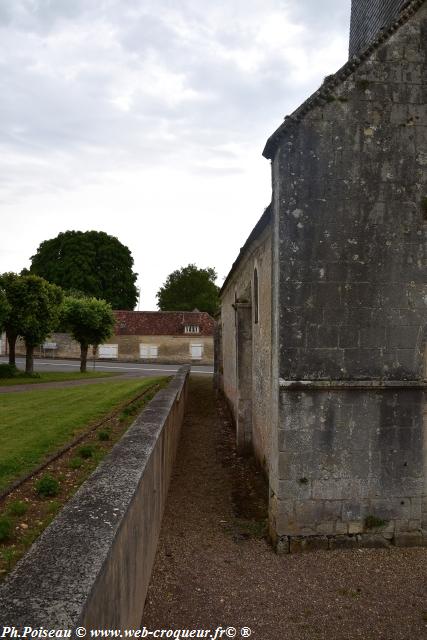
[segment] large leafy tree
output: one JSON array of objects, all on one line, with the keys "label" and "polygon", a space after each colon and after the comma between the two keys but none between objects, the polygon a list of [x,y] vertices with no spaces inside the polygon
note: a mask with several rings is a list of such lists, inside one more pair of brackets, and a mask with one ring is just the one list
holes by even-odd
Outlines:
[{"label": "large leafy tree", "polygon": [[215,313],[219,305],[219,289],[215,283],[216,277],[216,273],[213,268],[199,269],[194,264],[190,264],[173,272],[167,277],[166,281],[157,293],[158,303],[159,309],[163,311],[190,311],[196,308],[201,311],[205,311],[211,314]]},{"label": "large leafy tree", "polygon": [[132,310],[135,306],[138,296],[135,284],[137,274],[133,272],[133,259],[129,249],[116,238],[103,232],[95,231],[66,231],[55,238],[47,240],[41,243],[36,254],[32,256],[30,271],[62,287],[65,291],[76,290],[88,296],[103,299],[110,303],[114,309],[125,309]]},{"label": "large leafy tree", "polygon": [[6,293],[4,289],[1,285],[1,280],[0,283],[0,334],[5,327],[6,322],[10,312],[10,306],[7,300]]},{"label": "large leafy tree", "polygon": [[66,297],[63,304],[62,319],[62,323],[70,332],[74,339],[80,344],[81,354],[80,372],[86,372],[87,362],[87,355],[89,345],[97,346],[105,341],[112,335],[115,321],[111,305],[105,301],[94,298],[70,297]]},{"label": "large leafy tree", "polygon": [[33,373],[33,358],[34,348],[45,340],[48,335],[55,329],[58,323],[63,294],[61,288],[48,282],[42,278],[34,275],[19,276],[8,272],[1,277],[1,283],[4,288],[10,308],[5,324],[6,332],[9,344],[9,363],[15,366],[15,344],[18,336],[23,337],[26,347],[26,373]]}]

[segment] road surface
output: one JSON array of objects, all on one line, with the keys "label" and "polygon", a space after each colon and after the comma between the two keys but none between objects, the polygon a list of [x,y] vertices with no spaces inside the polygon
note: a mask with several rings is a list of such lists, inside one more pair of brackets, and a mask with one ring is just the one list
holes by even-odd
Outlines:
[{"label": "road surface", "polygon": [[[94,370],[110,372],[125,373],[137,376],[152,376],[158,374],[172,374],[176,372],[180,365],[158,364],[144,364],[136,362],[106,362],[97,360],[94,368],[92,360],[88,359],[87,368],[89,372]],[[40,359],[36,358],[34,361],[34,370],[39,372],[50,371],[78,371],[81,363],[77,360],[53,359]],[[213,374],[213,366],[193,365],[191,367],[192,373],[211,375]],[[25,368],[25,358],[18,357],[16,361],[17,366],[20,370]],[[0,357],[0,363],[7,363],[7,357]]]}]

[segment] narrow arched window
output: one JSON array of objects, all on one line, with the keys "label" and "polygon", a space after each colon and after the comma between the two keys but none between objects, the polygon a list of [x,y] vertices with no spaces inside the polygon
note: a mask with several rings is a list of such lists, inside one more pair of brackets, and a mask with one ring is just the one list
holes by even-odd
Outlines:
[{"label": "narrow arched window", "polygon": [[253,285],[254,297],[254,323],[258,325],[259,317],[259,292],[258,275],[257,268],[255,268],[254,271]]}]

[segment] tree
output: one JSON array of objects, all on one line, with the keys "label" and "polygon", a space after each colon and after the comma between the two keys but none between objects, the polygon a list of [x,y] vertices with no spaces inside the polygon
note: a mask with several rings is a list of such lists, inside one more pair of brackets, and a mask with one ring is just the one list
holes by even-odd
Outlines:
[{"label": "tree", "polygon": [[157,293],[158,303],[159,309],[163,311],[190,311],[196,308],[201,311],[205,311],[213,315],[217,311],[219,304],[219,288],[215,285],[216,273],[213,268],[199,269],[193,263],[189,265],[173,272],[168,276],[166,281]]},{"label": "tree", "polygon": [[59,320],[60,306],[63,294],[61,288],[49,283],[42,278],[32,275],[19,276],[13,273],[5,273],[1,278],[1,283],[4,288],[10,308],[5,325],[9,346],[9,364],[15,365],[15,345],[18,335],[23,337],[26,348],[26,373],[33,373],[33,358],[34,348],[45,340],[48,335],[54,330]]},{"label": "tree", "polygon": [[66,231],[55,238],[47,240],[41,243],[31,261],[30,271],[61,287],[67,291],[75,290],[83,292],[87,296],[105,300],[111,304],[114,309],[133,310],[138,299],[137,290],[135,284],[137,274],[133,272],[133,259],[129,249],[116,238],[103,232],[93,231]]},{"label": "tree", "polygon": [[97,346],[106,340],[112,335],[115,321],[111,305],[105,301],[94,298],[86,298],[66,297],[63,304],[62,319],[64,326],[68,329],[75,340],[80,343],[81,357],[80,372],[86,372],[87,362],[87,355],[89,345]]},{"label": "tree", "polygon": [[0,334],[5,327],[6,322],[10,312],[10,306],[7,300],[6,294],[0,283]]},{"label": "tree", "polygon": [[9,358],[9,364],[16,367],[16,357],[15,353],[16,343],[19,333],[21,318],[21,311],[19,302],[18,287],[17,283],[20,277],[17,273],[10,272],[0,275],[0,286],[4,292],[7,301],[8,309],[7,315],[3,320],[3,327],[6,332],[6,339],[8,344]]},{"label": "tree", "polygon": [[23,337],[26,348],[26,373],[33,373],[34,363],[34,348],[43,342],[50,333],[55,329],[58,324],[63,293],[61,288],[37,276],[32,275],[20,277],[21,301],[21,314],[22,322],[19,334]]}]

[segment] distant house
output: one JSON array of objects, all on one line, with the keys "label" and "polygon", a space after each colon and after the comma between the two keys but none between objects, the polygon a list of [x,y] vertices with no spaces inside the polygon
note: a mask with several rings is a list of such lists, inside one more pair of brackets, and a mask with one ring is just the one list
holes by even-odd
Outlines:
[{"label": "distant house", "polygon": [[[213,337],[215,322],[208,313],[195,310],[191,312],[115,311],[116,323],[114,334],[109,341],[98,347],[97,357],[101,359],[147,362],[170,363],[185,363],[196,362],[202,364],[213,364]],[[49,357],[78,358],[80,353],[79,345],[67,333],[55,333],[40,347],[39,355]],[[17,343],[17,354],[24,354],[25,350],[23,344]]]},{"label": "distant house", "polygon": [[[99,357],[118,357],[128,360],[135,360],[182,363],[194,361],[209,364],[213,363],[213,337],[215,321],[208,313],[196,311],[188,312],[161,312],[115,311],[116,323],[115,334],[107,343],[99,348]],[[110,349],[113,355],[107,356],[105,349]]]}]

